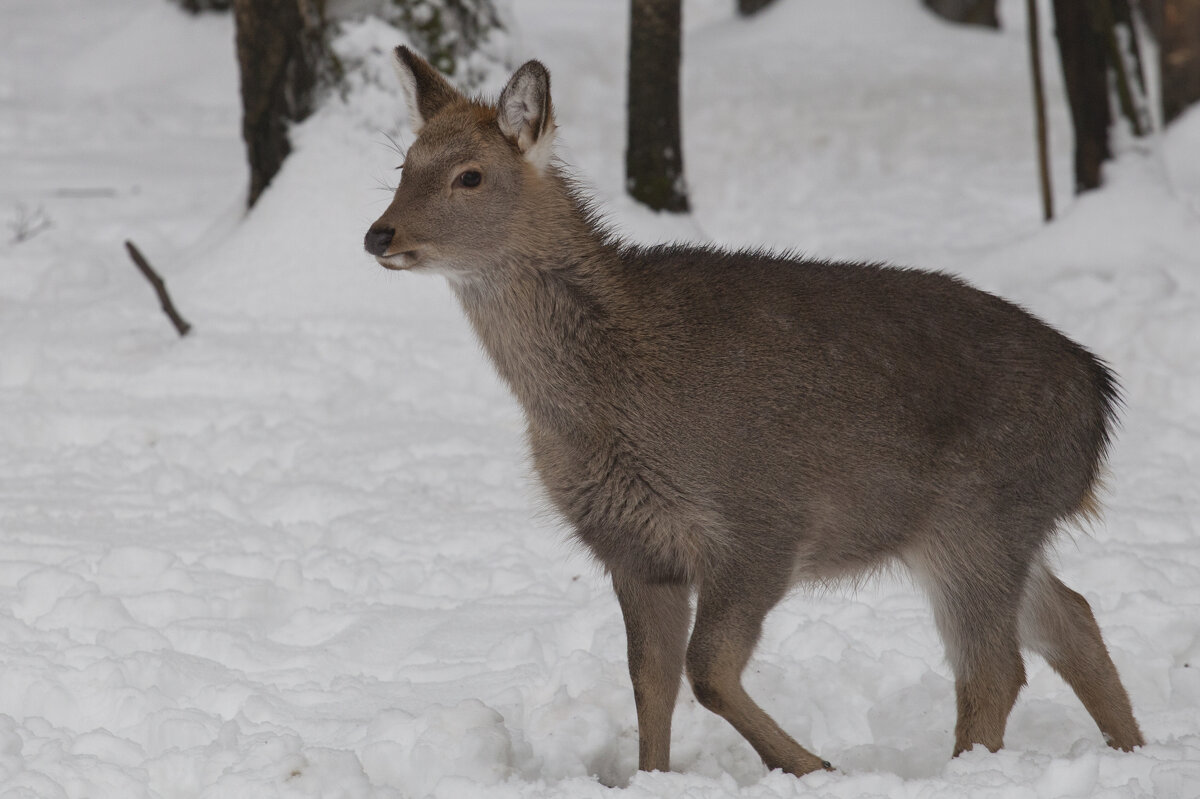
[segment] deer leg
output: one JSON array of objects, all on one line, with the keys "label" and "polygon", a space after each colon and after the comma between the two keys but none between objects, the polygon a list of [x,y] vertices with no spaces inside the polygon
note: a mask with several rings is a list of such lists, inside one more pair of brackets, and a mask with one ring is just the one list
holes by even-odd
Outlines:
[{"label": "deer leg", "polygon": [[1014,626],[1010,624],[1005,628],[989,632],[987,643],[972,642],[959,656],[959,664],[956,670],[956,688],[957,720],[955,730],[954,757],[980,743],[993,753],[1002,747],[1007,720],[1021,688],[1025,682],[1024,666],[1017,642]]},{"label": "deer leg", "polygon": [[954,757],[980,743],[993,752],[1002,747],[1008,716],[1026,679],[1018,635],[1018,616],[1025,571],[1018,557],[1000,563],[983,563],[962,558],[942,558],[932,563],[927,560],[913,572],[925,583],[932,602],[935,617],[956,681],[957,720],[955,730]]},{"label": "deer leg", "polygon": [[1086,599],[1063,584],[1042,562],[1034,567],[1023,597],[1020,620],[1021,644],[1044,657],[1072,688],[1095,721],[1110,746],[1127,751],[1145,742],[1133,714],[1130,701],[1102,639],[1100,631]]},{"label": "deer leg", "polygon": [[689,587],[684,584],[648,583],[629,576],[613,573],[613,583],[626,625],[629,668],[634,691],[639,731],[639,771],[668,771],[672,717],[681,679],[691,611]]},{"label": "deer leg", "polygon": [[735,582],[707,579],[700,588],[696,621],[686,656],[687,671],[696,698],[703,706],[724,718],[752,745],[769,768],[778,768],[798,776],[831,766],[796,742],[748,696],[742,685],[741,675],[757,643],[765,615],[782,596],[787,586],[771,587],[773,580],[756,575]]}]

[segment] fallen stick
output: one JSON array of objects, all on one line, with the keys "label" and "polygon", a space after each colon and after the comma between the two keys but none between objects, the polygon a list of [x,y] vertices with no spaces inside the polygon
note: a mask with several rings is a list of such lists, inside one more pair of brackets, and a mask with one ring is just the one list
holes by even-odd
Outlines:
[{"label": "fallen stick", "polygon": [[174,306],[167,291],[163,280],[150,265],[141,253],[131,241],[126,240],[125,246],[131,258],[140,271],[152,285],[159,299],[162,309],[174,326],[181,337],[186,336],[192,326],[180,316]]}]

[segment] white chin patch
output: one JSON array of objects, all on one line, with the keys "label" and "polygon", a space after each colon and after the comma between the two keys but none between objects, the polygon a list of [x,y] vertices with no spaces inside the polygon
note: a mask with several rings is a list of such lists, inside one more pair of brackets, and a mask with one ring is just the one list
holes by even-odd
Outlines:
[{"label": "white chin patch", "polygon": [[408,253],[399,253],[394,255],[376,256],[376,259],[380,265],[386,268],[394,270],[405,270],[410,269],[416,264],[416,259]]}]

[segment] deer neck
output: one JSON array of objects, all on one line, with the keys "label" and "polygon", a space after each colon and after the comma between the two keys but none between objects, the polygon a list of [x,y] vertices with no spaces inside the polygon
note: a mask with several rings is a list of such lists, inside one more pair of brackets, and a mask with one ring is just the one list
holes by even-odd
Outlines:
[{"label": "deer neck", "polygon": [[479,276],[451,283],[485,351],[533,421],[560,427],[572,424],[595,411],[600,387],[619,373],[619,344],[610,325],[610,305],[616,289],[612,267],[617,249],[582,216],[573,215],[572,226],[556,225],[546,247],[513,247]]}]

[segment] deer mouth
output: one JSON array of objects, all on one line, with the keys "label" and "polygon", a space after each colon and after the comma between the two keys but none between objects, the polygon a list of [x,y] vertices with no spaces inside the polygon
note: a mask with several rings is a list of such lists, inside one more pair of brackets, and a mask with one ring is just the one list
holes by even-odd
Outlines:
[{"label": "deer mouth", "polygon": [[417,263],[417,250],[414,249],[401,252],[377,256],[376,259],[380,265],[388,269],[396,271],[402,271],[410,269]]}]

